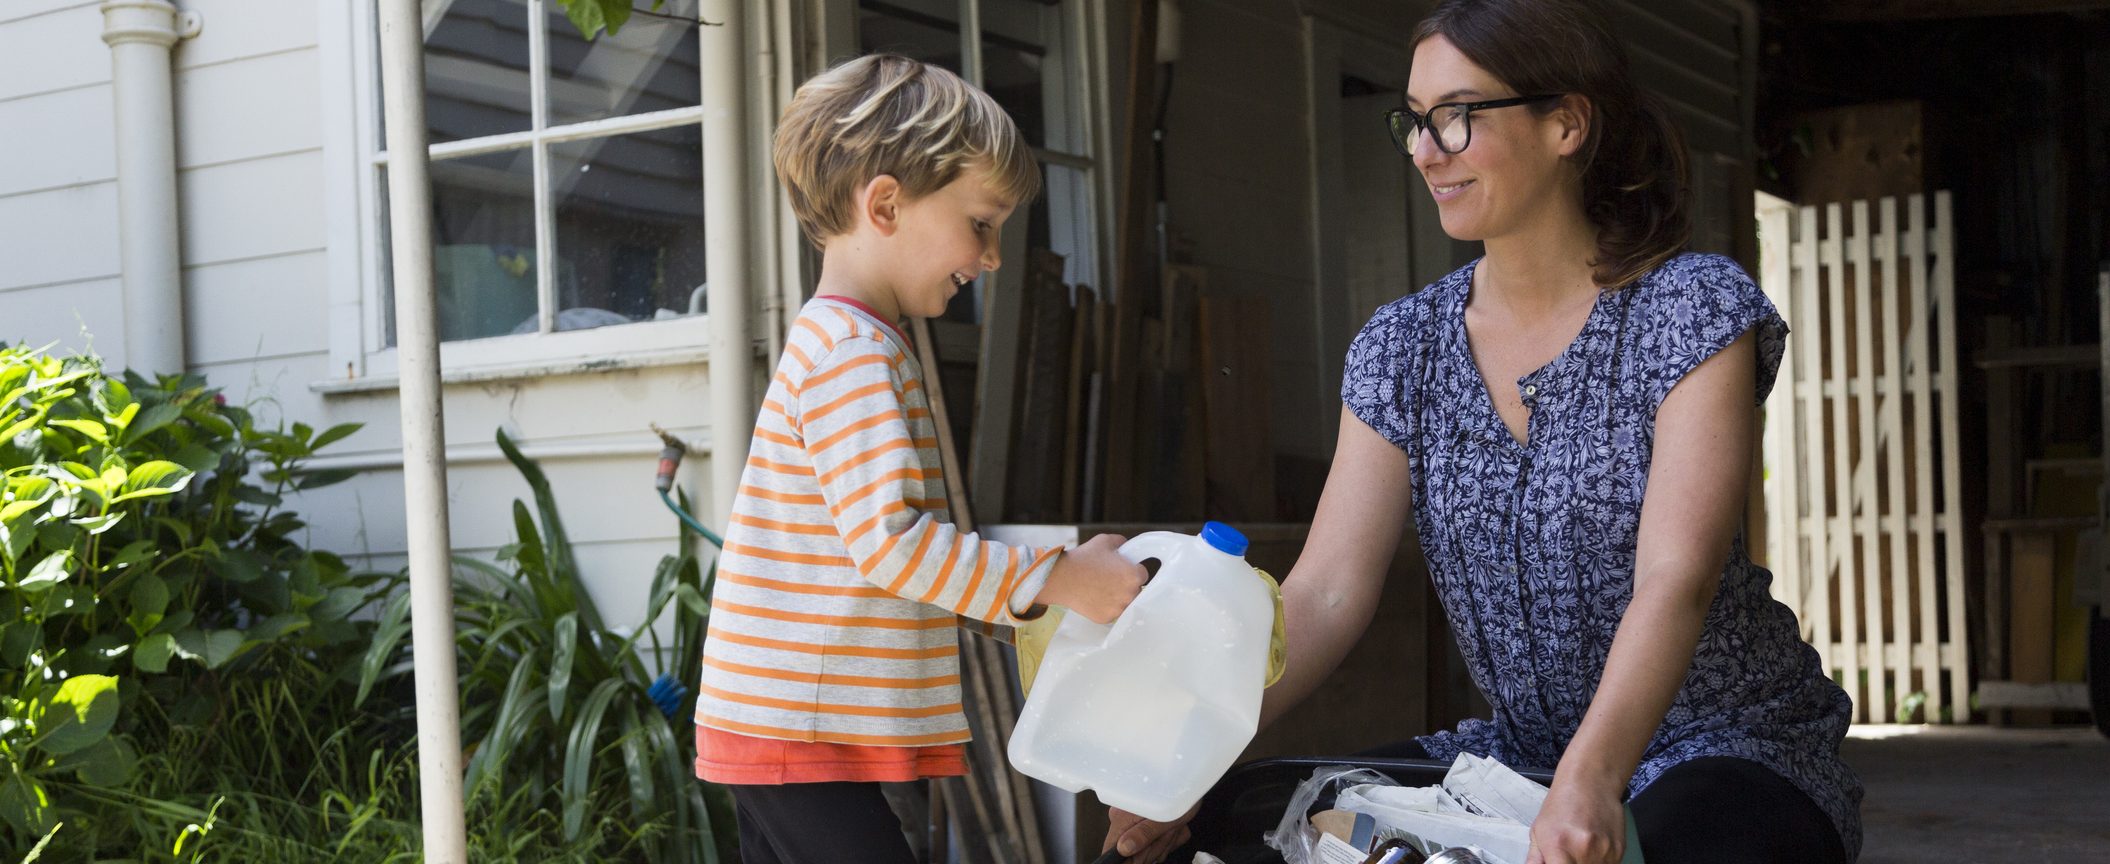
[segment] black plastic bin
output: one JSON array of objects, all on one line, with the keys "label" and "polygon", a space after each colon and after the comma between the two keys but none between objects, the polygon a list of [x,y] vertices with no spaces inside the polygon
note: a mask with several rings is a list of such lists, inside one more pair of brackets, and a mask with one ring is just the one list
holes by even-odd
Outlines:
[{"label": "black plastic bin", "polygon": [[[1233,767],[1204,797],[1194,820],[1189,824],[1193,836],[1189,843],[1166,859],[1171,864],[1188,864],[1196,849],[1210,853],[1230,864],[1283,864],[1282,857],[1262,841],[1263,833],[1276,829],[1298,785],[1311,777],[1315,769],[1325,766],[1351,766],[1376,770],[1404,786],[1438,785],[1451,767],[1450,763],[1424,759],[1289,757],[1253,761]],[[1537,782],[1551,785],[1551,772],[1524,769],[1518,773]],[[1314,804],[1313,812],[1331,808],[1332,789]]]}]

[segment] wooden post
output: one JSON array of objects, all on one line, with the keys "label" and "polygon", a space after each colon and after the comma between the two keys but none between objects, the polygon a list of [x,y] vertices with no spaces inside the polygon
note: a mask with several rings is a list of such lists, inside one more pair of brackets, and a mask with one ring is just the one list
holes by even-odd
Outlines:
[{"label": "wooden post", "polygon": [[1861,555],[1867,673],[1868,719],[1886,723],[1890,718],[1889,660],[1883,620],[1883,596],[1884,576],[1881,564],[1881,523],[1875,467],[1879,460],[1875,323],[1872,296],[1879,289],[1873,280],[1869,211],[1866,201],[1853,201],[1851,207],[1852,235],[1842,240],[1851,266],[1851,283],[1841,279],[1840,285],[1851,285],[1854,307],[1855,345],[1855,373],[1851,383],[1860,393],[1852,402],[1857,412],[1858,445],[1853,475],[1853,496],[1858,514],[1856,533]]},{"label": "wooden post", "polygon": [[1859,569],[1854,557],[1855,543],[1851,410],[1846,278],[1842,259],[1845,230],[1842,206],[1835,203],[1825,207],[1825,235],[1819,245],[1823,260],[1824,286],[1828,296],[1831,366],[1824,379],[1832,419],[1830,449],[1832,465],[1831,480],[1838,512],[1837,520],[1827,527],[1834,539],[1844,541],[1838,553],[1842,684],[1853,701],[1855,722],[1866,722],[1869,716],[1862,652]]},{"label": "wooden post", "polygon": [[[2012,577],[2008,680],[2015,683],[2040,684],[2052,681],[2054,669],[2055,591],[2055,534],[2046,530],[2020,530],[2012,535],[2010,572]],[[2044,725],[2051,721],[2051,713],[2044,709],[2017,709],[2010,712],[2014,723],[2026,725]]]},{"label": "wooden post", "polygon": [[[1803,638],[1809,638],[1809,613],[1805,603],[1803,538],[1801,528],[1804,476],[1797,425],[1804,410],[1802,388],[1810,373],[1802,367],[1799,350],[1782,359],[1781,382],[1770,394],[1765,407],[1763,450],[1770,461],[1770,473],[1761,468],[1766,483],[1769,555],[1765,564],[1774,574],[1774,596],[1796,613]],[[1792,343],[1798,347],[1809,324],[1794,291],[1791,226],[1793,210],[1782,203],[1764,208],[1760,224],[1760,284],[1796,336]]]},{"label": "wooden post", "polygon": [[1827,443],[1824,422],[1828,381],[1825,366],[1825,340],[1828,318],[1821,303],[1821,280],[1817,252],[1820,241],[1816,208],[1803,206],[1798,213],[1798,229],[1793,248],[1798,301],[1807,328],[1797,343],[1805,378],[1800,382],[1805,460],[1797,467],[1811,475],[1805,484],[1807,519],[1798,530],[1809,538],[1809,609],[1814,643],[1820,655],[1827,675],[1838,676],[1841,665],[1837,650],[1832,610],[1833,560],[1830,549],[1829,472],[1826,468]]},{"label": "wooden post", "polygon": [[1949,668],[1951,697],[1960,705],[1967,704],[1969,689],[1969,641],[1967,637],[1964,568],[1959,424],[1962,405],[1956,343],[1956,323],[1957,311],[1954,286],[1955,257],[1953,239],[1954,226],[1950,192],[1942,191],[1935,193],[1935,229],[1933,237],[1935,264],[1933,284],[1937,308],[1941,390],[1944,404],[1940,415],[1945,499],[1946,559],[1953,564],[1946,571],[1946,597],[1953,655],[1943,659]]},{"label": "wooden post", "polygon": [[[1921,679],[1927,694],[1926,719],[1939,723],[1943,708],[1953,704],[1951,719],[1960,722],[1970,719],[1964,694],[1950,695],[1944,687],[1940,674],[1943,664],[1937,608],[1937,574],[1936,555],[1938,503],[1935,496],[1935,401],[1932,364],[1932,341],[1938,336],[1930,314],[1932,297],[1926,262],[1926,238],[1923,226],[1915,215],[1903,230],[1903,264],[1906,271],[1911,325],[1907,358],[1913,411],[1914,473],[1913,530],[1917,548],[1921,642],[1928,655]],[[1896,199],[1885,200],[1885,223],[1895,218]],[[1960,567],[1961,561],[1950,561],[1949,567]]]},{"label": "wooden post", "polygon": [[[1900,706],[1913,690],[1915,658],[1911,596],[1908,491],[1905,459],[1908,443],[1903,410],[1907,394],[1904,382],[1904,369],[1909,351],[1903,345],[1898,230],[1894,199],[1886,198],[1880,202],[1881,233],[1877,235],[1875,253],[1881,264],[1881,279],[1875,286],[1882,294],[1883,398],[1881,402],[1884,466],[1887,487],[1882,524],[1889,543],[1886,583],[1890,598],[1890,642],[1899,653],[1892,668],[1891,694]],[[1920,680],[1932,680],[1924,673]]]}]

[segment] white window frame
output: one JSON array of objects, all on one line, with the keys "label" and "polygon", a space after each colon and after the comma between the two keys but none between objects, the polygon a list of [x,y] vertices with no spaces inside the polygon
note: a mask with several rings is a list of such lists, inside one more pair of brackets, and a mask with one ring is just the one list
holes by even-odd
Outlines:
[{"label": "white window frame", "polygon": [[[1043,190],[1049,215],[1049,247],[1065,257],[1065,282],[1090,286],[1103,297],[1112,281],[1113,215],[1113,172],[1106,154],[1111,154],[1111,132],[1104,118],[1109,116],[1104,0],[1057,0],[1050,15],[1060,21],[1047,41],[1043,81],[1060,82],[1061,99],[1048,101],[1043,107],[1047,140],[1032,151],[1042,164],[1072,169],[1082,176],[1044,172]],[[911,9],[957,4],[963,77],[979,88],[983,83],[983,30],[1002,32],[1003,22],[990,20],[983,13],[983,0],[886,0],[891,4]],[[1007,252],[1006,266],[996,274],[1001,290],[1015,290],[1026,269]],[[857,20],[859,0],[837,0],[851,20]],[[1011,240],[1015,232],[1007,228],[1006,238]]]},{"label": "white window frame", "polygon": [[[386,344],[387,322],[394,309],[382,291],[387,268],[380,215],[386,191],[379,178],[390,157],[379,138],[380,91],[376,8],[372,0],[347,0],[326,8],[319,23],[324,71],[326,196],[329,209],[329,374],[310,389],[330,393],[394,389],[398,373],[397,350]],[[549,146],[565,142],[660,130],[702,121],[707,107],[700,105],[549,127],[546,10],[555,0],[524,0],[529,21],[531,126],[526,131],[428,145],[434,161],[526,148],[533,154],[533,199],[537,214],[536,250],[539,332],[441,343],[442,379],[450,382],[540,377],[546,375],[702,362],[708,355],[709,314],[555,332],[555,229],[549,171]],[[706,227],[715,219],[756,219],[752,204],[733,214],[705,214]],[[748,80],[741,89],[747,99],[757,82]],[[703,159],[704,185],[714,182]],[[711,40],[702,39],[698,50],[710,50]]]}]

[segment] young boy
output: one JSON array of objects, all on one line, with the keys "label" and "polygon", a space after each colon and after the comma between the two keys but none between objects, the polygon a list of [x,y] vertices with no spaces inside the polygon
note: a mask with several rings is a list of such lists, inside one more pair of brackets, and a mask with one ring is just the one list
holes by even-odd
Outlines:
[{"label": "young boy", "polygon": [[940,315],[959,288],[997,266],[999,229],[1014,207],[1038,193],[1039,171],[1012,121],[991,98],[945,70],[900,56],[874,55],[838,66],[801,86],[779,123],[773,158],[802,229],[824,254],[816,297],[800,312],[762,407],[720,560],[696,710],[698,777],[732,787],[745,862],[912,862],[911,853],[878,783],[963,774],[968,725],[962,712],[955,629],[961,618],[1012,626],[1054,603],[1103,623],[1113,620],[1139,592],[1146,573],[1115,553],[1123,538],[1104,534],[1074,549],[1013,547],[981,540],[950,526],[934,428],[918,365],[896,320]]}]

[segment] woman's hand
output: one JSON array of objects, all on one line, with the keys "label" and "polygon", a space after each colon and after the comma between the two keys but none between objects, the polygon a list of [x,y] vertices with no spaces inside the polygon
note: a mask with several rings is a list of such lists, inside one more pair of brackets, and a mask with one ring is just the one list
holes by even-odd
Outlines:
[{"label": "woman's hand", "polygon": [[1118,850],[1130,864],[1157,864],[1189,838],[1190,834],[1187,825],[1194,817],[1199,808],[1198,804],[1184,815],[1170,822],[1155,822],[1117,808],[1109,808],[1110,826],[1101,851]]},{"label": "woman's hand", "polygon": [[1526,864],[1617,864],[1624,854],[1625,818],[1619,788],[1613,785],[1579,781],[1569,782],[1557,775],[1546,800],[1530,828],[1531,847]]}]

